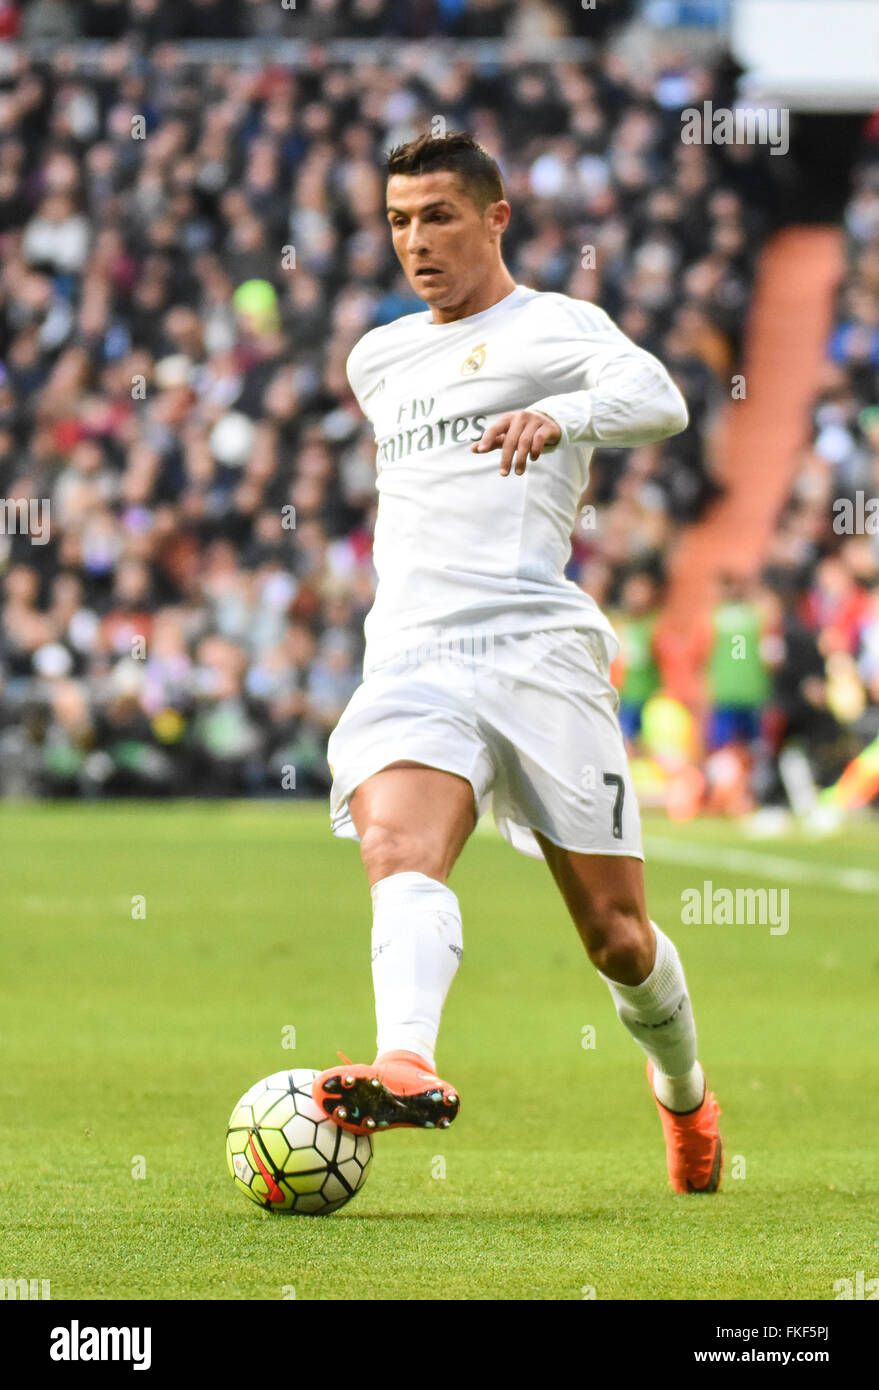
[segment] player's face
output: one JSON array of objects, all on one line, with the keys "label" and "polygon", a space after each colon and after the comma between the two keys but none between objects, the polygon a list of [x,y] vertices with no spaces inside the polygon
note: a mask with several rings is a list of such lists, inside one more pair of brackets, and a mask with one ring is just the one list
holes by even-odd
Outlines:
[{"label": "player's face", "polygon": [[509,219],[510,207],[504,200],[491,204],[483,212],[461,191],[455,174],[449,170],[419,175],[392,175],[387,184],[387,210],[394,248],[409,283],[417,295],[430,305],[445,309],[467,301],[471,294],[499,265],[499,237]]}]

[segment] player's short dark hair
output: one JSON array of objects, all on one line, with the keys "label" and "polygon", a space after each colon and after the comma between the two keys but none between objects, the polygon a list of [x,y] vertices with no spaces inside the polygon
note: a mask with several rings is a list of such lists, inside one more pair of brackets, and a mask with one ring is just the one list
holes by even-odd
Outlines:
[{"label": "player's short dark hair", "polygon": [[455,174],[462,191],[475,203],[481,213],[492,203],[501,200],[505,197],[501,174],[497,164],[471,136],[464,132],[453,132],[442,138],[425,135],[391,150],[387,159],[387,175],[415,175],[448,170]]}]

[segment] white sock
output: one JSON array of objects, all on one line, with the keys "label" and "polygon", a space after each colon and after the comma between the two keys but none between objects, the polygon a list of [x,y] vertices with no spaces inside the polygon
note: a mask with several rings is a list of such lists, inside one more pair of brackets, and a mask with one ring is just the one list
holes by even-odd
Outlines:
[{"label": "white sock", "polygon": [[610,989],[619,1018],[654,1065],[653,1086],[657,1099],[670,1110],[684,1112],[696,1109],[702,1102],[704,1091],[704,1076],[697,1060],[695,1023],[681,961],[673,942],[652,922],[656,937],[656,957],[652,971],[642,983],[634,986],[624,985],[603,976]]},{"label": "white sock", "polygon": [[409,1050],[423,1057],[432,1066],[443,1005],[462,956],[462,925],[457,896],[442,883],[416,871],[390,875],[376,883],[371,889],[374,913],[372,933],[372,967],[377,1026],[377,1055],[393,1050]]}]

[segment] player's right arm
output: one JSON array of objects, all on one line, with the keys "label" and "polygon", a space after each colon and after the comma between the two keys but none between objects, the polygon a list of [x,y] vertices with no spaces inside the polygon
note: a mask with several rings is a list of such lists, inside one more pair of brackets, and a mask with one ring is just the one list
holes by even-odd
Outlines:
[{"label": "player's right arm", "polygon": [[369,334],[365,334],[352,348],[347,358],[345,366],[346,375],[351,391],[363,415],[368,419],[370,418],[365,402],[377,383],[369,385],[367,381],[367,374],[364,369],[364,361],[365,357],[364,344]]}]

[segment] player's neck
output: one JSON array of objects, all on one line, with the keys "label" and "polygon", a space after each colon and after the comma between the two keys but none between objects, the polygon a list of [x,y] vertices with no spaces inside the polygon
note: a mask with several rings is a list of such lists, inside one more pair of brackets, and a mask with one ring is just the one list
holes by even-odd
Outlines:
[{"label": "player's neck", "polygon": [[516,282],[505,266],[499,266],[497,274],[481,284],[464,300],[460,304],[452,306],[432,306],[432,323],[439,324],[453,322],[485,311],[508,296],[516,287]]}]

